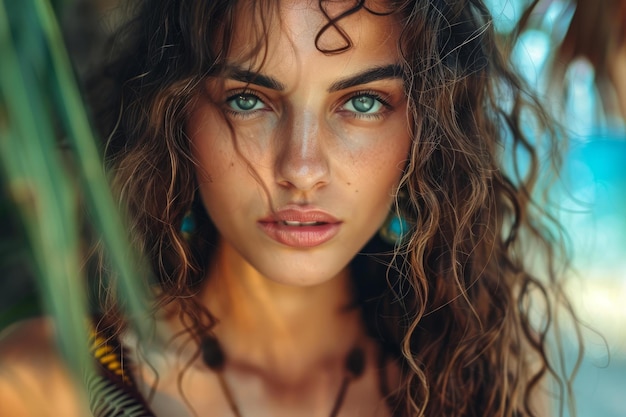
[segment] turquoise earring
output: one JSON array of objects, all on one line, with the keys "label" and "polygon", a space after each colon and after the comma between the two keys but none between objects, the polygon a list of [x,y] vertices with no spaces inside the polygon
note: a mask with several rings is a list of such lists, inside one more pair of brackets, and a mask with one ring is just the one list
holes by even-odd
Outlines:
[{"label": "turquoise earring", "polygon": [[181,233],[185,239],[189,239],[191,235],[195,232],[196,227],[195,220],[192,210],[188,210],[184,216],[181,223],[180,230]]},{"label": "turquoise earring", "polygon": [[387,243],[395,246],[401,244],[404,239],[408,234],[410,227],[406,219],[393,210],[389,214],[379,232],[380,237]]}]

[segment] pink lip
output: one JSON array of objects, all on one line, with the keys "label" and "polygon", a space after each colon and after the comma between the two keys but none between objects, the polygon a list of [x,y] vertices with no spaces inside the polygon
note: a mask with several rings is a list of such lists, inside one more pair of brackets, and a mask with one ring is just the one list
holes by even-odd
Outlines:
[{"label": "pink lip", "polygon": [[[278,211],[273,215],[268,216],[259,220],[258,225],[269,237],[278,242],[285,245],[296,248],[308,248],[320,245],[330,240],[338,233],[341,226],[341,222],[330,214],[318,209],[299,206],[291,206]],[[314,222],[318,224],[310,225],[293,225],[287,224],[284,222],[310,223]]]}]

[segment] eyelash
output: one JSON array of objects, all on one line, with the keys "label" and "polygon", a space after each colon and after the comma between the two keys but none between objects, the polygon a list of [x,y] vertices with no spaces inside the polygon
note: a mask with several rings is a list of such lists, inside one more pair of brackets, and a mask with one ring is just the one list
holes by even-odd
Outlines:
[{"label": "eyelash", "polygon": [[[392,109],[392,107],[387,98],[385,98],[378,92],[370,90],[363,90],[352,93],[346,98],[342,102],[339,108],[352,117],[356,119],[379,119],[383,117],[385,112]],[[234,117],[245,119],[250,117],[263,110],[261,109],[246,111],[238,111],[231,108],[228,103],[236,99],[241,96],[247,96],[255,98],[260,101],[263,105],[268,106],[265,99],[259,94],[253,90],[244,89],[232,92],[225,100],[225,112]],[[363,113],[347,110],[343,110],[347,103],[358,97],[370,97],[377,101],[385,108],[375,113]]]}]

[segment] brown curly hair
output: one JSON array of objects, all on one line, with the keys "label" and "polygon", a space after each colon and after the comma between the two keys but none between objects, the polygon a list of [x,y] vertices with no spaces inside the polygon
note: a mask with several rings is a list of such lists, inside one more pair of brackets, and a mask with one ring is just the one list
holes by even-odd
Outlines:
[{"label": "brown curly hair", "polygon": [[[356,295],[371,337],[378,341],[387,355],[400,363],[402,371],[401,390],[385,392],[394,416],[536,416],[533,399],[547,375],[559,384],[562,406],[571,382],[559,374],[557,363],[549,358],[548,336],[556,328],[550,313],[564,300],[558,283],[559,226],[533,197],[540,171],[538,146],[526,126],[533,124],[552,145],[556,142],[555,125],[509,65],[498,44],[489,11],[481,0],[391,0],[374,4],[365,0],[351,1],[340,16],[326,14],[325,0],[318,1],[329,22],[318,34],[331,29],[341,33],[346,45],[324,53],[336,54],[351,48],[351,41],[341,29],[341,18],[353,13],[392,14],[402,28],[399,46],[413,139],[409,163],[402,178],[396,209],[410,221],[411,231],[401,244],[391,246],[375,236],[351,264]],[[213,318],[193,297],[206,275],[218,235],[197,197],[194,164],[184,126],[203,80],[223,70],[240,6],[261,17],[256,52],[262,49],[277,2],[224,0],[205,1],[161,0],[137,2],[133,17],[112,42],[117,55],[98,84],[96,122],[107,141],[106,160],[121,202],[128,211],[132,240],[151,262],[155,286],[155,308],[176,300],[190,336],[198,339],[213,326]],[[186,240],[179,231],[188,210],[194,213],[197,232]],[[103,310],[110,323],[122,324],[110,289]],[[541,267],[529,264],[529,251],[543,255]],[[535,321],[531,313],[539,307],[547,317]]]}]

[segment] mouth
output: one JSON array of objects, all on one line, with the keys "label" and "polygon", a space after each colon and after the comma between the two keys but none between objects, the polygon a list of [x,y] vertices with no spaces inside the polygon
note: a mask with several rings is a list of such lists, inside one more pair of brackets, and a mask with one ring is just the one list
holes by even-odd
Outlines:
[{"label": "mouth", "polygon": [[308,222],[304,222],[292,221],[285,220],[277,222],[286,226],[300,227],[311,226],[318,226],[327,224],[329,223],[323,222],[312,221]]},{"label": "mouth", "polygon": [[332,239],[341,229],[342,222],[333,216],[321,210],[303,207],[293,207],[280,210],[271,215],[259,220],[258,224],[262,231],[269,237],[275,241],[284,245],[295,248],[310,248],[321,245]]}]

